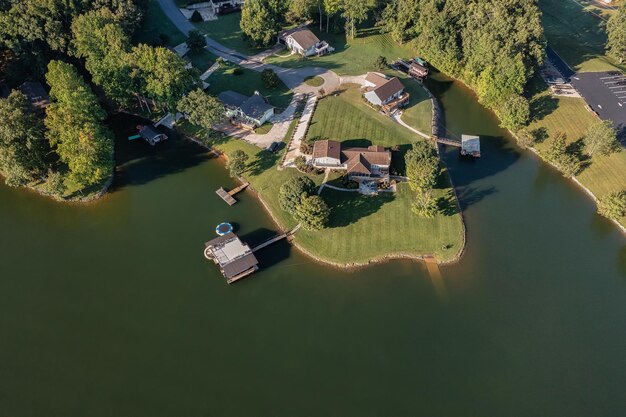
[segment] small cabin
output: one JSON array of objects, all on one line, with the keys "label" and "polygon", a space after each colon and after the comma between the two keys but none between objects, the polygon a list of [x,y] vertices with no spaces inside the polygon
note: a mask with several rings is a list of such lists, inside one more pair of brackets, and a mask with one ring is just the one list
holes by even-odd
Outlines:
[{"label": "small cabin", "polygon": [[139,135],[148,143],[153,146],[160,142],[167,140],[168,136],[158,130],[153,126],[148,125],[141,127],[139,131]]},{"label": "small cabin", "polygon": [[429,72],[428,68],[425,66],[416,61],[412,62],[411,62],[409,66],[408,73],[411,77],[420,79],[425,78],[428,76]]},{"label": "small cabin", "polygon": [[461,155],[466,156],[477,157],[481,157],[480,146],[480,140],[479,136],[467,135],[462,135],[461,146]]}]

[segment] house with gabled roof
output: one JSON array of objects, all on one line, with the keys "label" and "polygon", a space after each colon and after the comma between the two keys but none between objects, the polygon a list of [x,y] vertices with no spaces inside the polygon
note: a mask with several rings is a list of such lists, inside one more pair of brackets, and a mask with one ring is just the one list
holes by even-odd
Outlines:
[{"label": "house with gabled roof", "polygon": [[225,115],[234,122],[241,125],[252,129],[264,125],[274,115],[275,109],[257,90],[250,98],[246,96],[231,90],[222,92],[218,96],[219,100],[225,105],[226,109]]},{"label": "house with gabled roof", "polygon": [[321,41],[312,31],[305,27],[301,26],[296,28],[285,31],[280,34],[278,38],[280,43],[285,44],[287,48],[296,53],[306,57],[313,56],[313,55],[318,56],[333,52],[334,48],[329,45],[326,41]]},{"label": "house with gabled roof", "polygon": [[322,169],[329,168],[346,171],[348,179],[357,181],[370,180],[388,181],[391,162],[391,152],[383,147],[377,145],[373,145],[366,148],[355,147],[342,149],[340,142],[329,140],[321,140],[314,143],[313,151],[311,163],[314,167]]},{"label": "house with gabled roof", "polygon": [[365,82],[364,96],[368,102],[374,106],[381,107],[386,113],[391,113],[397,109],[406,105],[409,100],[409,93],[405,92],[405,87],[397,77],[389,78],[379,73],[371,72],[366,75]]}]

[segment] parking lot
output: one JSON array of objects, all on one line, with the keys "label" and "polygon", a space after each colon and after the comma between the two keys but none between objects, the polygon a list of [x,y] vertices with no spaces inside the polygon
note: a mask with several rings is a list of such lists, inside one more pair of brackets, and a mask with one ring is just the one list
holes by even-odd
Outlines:
[{"label": "parking lot", "polygon": [[597,73],[578,73],[571,77],[572,83],[577,90],[585,99],[588,105],[604,120],[611,120],[614,124],[622,141],[626,140],[626,75],[619,72],[601,72]]}]

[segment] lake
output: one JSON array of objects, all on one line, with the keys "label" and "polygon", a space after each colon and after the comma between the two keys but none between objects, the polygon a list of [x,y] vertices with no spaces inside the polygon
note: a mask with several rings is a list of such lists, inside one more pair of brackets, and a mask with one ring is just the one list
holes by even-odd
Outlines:
[{"label": "lake", "polygon": [[594,204],[583,192],[529,152],[522,151],[463,86],[441,77],[428,83],[441,100],[451,135],[477,134],[482,137],[482,158],[476,162],[460,161],[454,148],[444,154],[461,199],[468,231],[468,249],[460,263],[442,268],[442,283],[433,282],[422,263],[398,261],[347,271],[316,264],[284,242],[259,252],[262,271],[228,287],[215,265],[202,257],[203,243],[214,236],[214,225],[226,220],[235,223],[244,241],[261,242],[277,230],[249,190],[237,196],[241,202],[230,208],[215,195],[217,187],[234,185],[220,161],[210,159],[200,147],[176,139],[153,148],[143,142],[126,142],[134,120],[118,119],[118,171],[113,191],[101,201],[85,205],[59,204],[24,190],[0,186],[0,416],[187,416],[446,416],[540,416],[597,417],[626,415],[626,239],[611,223],[595,214]]}]

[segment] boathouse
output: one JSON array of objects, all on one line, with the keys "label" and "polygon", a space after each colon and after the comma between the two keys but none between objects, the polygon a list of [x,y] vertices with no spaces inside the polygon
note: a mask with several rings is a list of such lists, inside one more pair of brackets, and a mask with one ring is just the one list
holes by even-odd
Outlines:
[{"label": "boathouse", "polygon": [[479,157],[481,156],[480,149],[480,140],[479,136],[467,135],[462,135],[461,146],[461,155],[466,156]]},{"label": "boathouse", "polygon": [[229,284],[251,274],[259,269],[257,259],[248,245],[242,242],[232,231],[222,236],[220,236],[205,243],[205,256],[209,259],[213,260],[220,268],[222,273]]},{"label": "boathouse", "polygon": [[139,135],[151,145],[153,146],[157,143],[168,139],[168,136],[158,130],[153,126],[147,125],[142,127],[139,131]]}]

